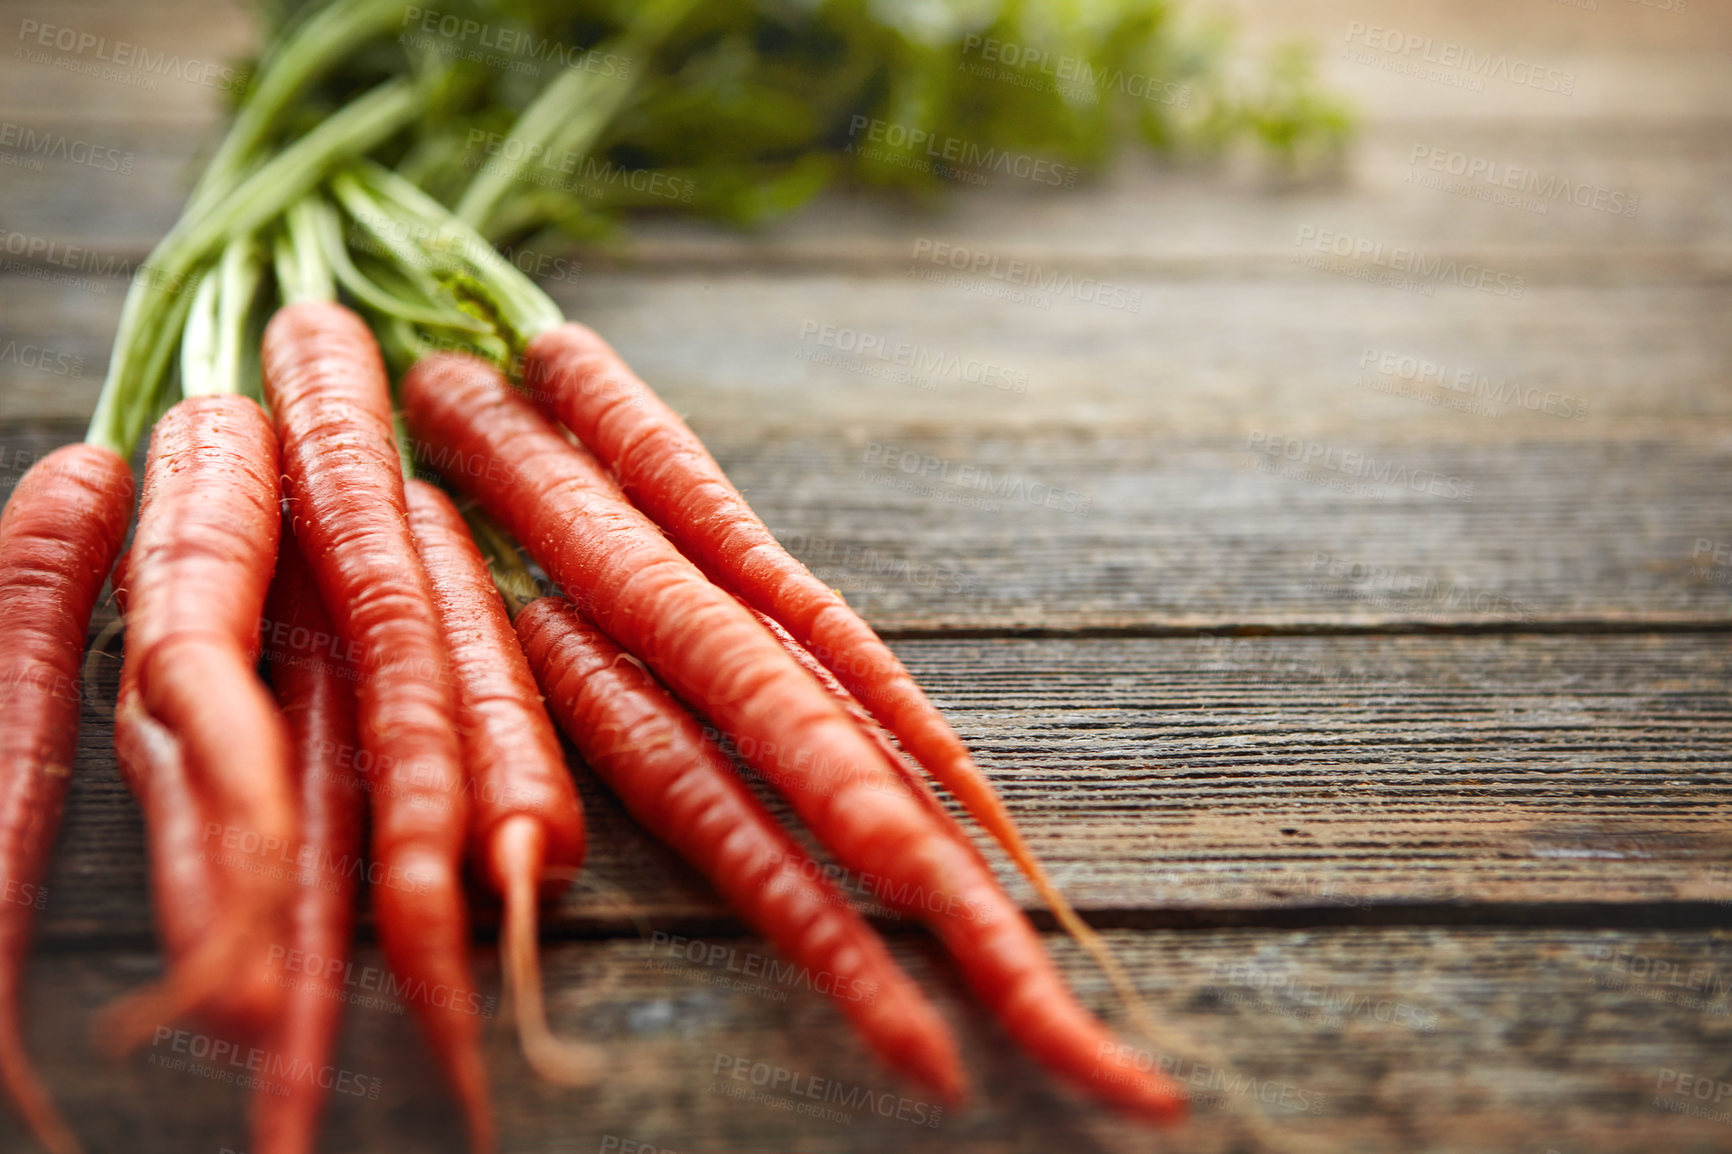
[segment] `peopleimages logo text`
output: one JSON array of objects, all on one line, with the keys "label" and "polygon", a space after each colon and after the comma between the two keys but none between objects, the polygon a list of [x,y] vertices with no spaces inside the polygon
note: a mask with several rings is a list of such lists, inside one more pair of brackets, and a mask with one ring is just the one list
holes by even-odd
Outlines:
[{"label": "peopleimages logo text", "polygon": [[1544,173],[1534,169],[1460,151],[1416,143],[1411,148],[1408,163],[1411,170],[1408,182],[1413,184],[1420,168],[1498,189],[1515,191],[1529,195],[1541,202],[1563,202],[1577,207],[1621,216],[1636,217],[1641,197],[1624,191]]},{"label": "peopleimages logo text", "polygon": [[1029,260],[1003,257],[997,254],[956,244],[920,237],[913,243],[914,260],[1059,296],[1067,296],[1079,301],[1131,312],[1140,312],[1144,293],[1091,277],[1077,277],[1061,270],[1046,268]]},{"label": "peopleimages logo text", "polygon": [[1405,246],[1391,246],[1382,241],[1303,224],[1298,231],[1294,245],[1302,248],[1308,244],[1313,252],[1356,261],[1426,280],[1455,284],[1496,296],[1520,299],[1525,293],[1525,278],[1469,262],[1460,262],[1451,257],[1427,254]]},{"label": "peopleimages logo text", "polygon": [[1262,430],[1254,430],[1247,435],[1245,450],[1261,455],[1271,463],[1286,461],[1306,469],[1322,469],[1373,485],[1386,486],[1434,496],[1471,502],[1474,490],[1473,481],[1362,452]]},{"label": "peopleimages logo text", "polygon": [[146,76],[173,76],[188,82],[238,92],[245,88],[250,78],[250,71],[219,63],[203,60],[122,40],[114,40],[85,30],[23,18],[16,38],[22,44],[14,55],[40,62],[58,63],[40,50],[51,49],[62,54],[62,58],[95,62],[133,71]]},{"label": "peopleimages logo text", "polygon": [[1479,52],[1463,44],[1358,21],[1349,21],[1345,38],[1347,42],[1382,51],[1387,55],[1417,61],[1484,79],[1495,79],[1562,95],[1573,95],[1575,77],[1573,73],[1542,65],[1503,53]]}]

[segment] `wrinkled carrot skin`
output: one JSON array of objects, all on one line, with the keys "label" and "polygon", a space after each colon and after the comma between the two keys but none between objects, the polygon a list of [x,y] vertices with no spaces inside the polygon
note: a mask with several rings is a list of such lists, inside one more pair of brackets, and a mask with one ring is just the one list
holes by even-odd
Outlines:
[{"label": "wrinkled carrot skin", "polygon": [[[220,886],[206,824],[210,810],[190,777],[181,741],[145,709],[137,685],[137,664],[129,659],[122,663],[114,717],[114,741],[120,773],[139,805],[144,819],[155,924],[170,967],[187,958],[198,944],[217,931],[222,916]],[[250,1016],[246,1008],[273,997],[273,993],[250,988],[250,983],[234,979],[198,1009],[201,1021],[215,1033],[229,1035]],[[115,602],[123,615],[129,610],[129,551],[117,560],[112,577]],[[269,972],[254,976],[253,983],[271,982]]]},{"label": "wrinkled carrot skin", "polygon": [[[979,966],[970,973],[978,989],[985,984],[991,991],[987,999],[1007,1022],[1019,1015],[1011,1031],[1037,1054],[1044,1048],[1078,1055],[1092,1045],[1100,1058],[1098,1070],[1090,1070],[1088,1079],[1109,1086],[1116,1081],[1140,1087],[1143,1077],[1126,1061],[1131,1055],[1121,1050],[1103,1028],[1080,1028],[1078,1022],[1052,1024],[1041,1021],[1043,1006],[1035,999],[1048,978],[1028,968],[1002,964]],[[763,624],[881,748],[890,764],[901,772],[902,779],[942,821],[944,827],[986,867],[976,848],[959,827],[949,822],[941,803],[924,780],[910,771],[879,726],[832,673],[814,658],[777,621],[764,617]],[[1026,940],[1019,930],[1027,924],[1018,916],[1008,933],[996,933],[985,927],[957,930],[945,936],[952,949],[989,957],[1000,947],[1010,954],[1027,952]],[[1182,1115],[1182,1109],[1170,1106],[1165,1093],[1143,1096],[1132,1094],[1127,1101],[1132,1109],[1162,1122]],[[1002,892],[994,885],[992,893],[981,892],[976,900],[982,909],[1003,901]],[[1112,1096],[1090,1087],[1104,1098]],[[1068,988],[1061,995],[1070,1000]]]},{"label": "wrinkled carrot skin", "polygon": [[[190,776],[182,741],[144,708],[138,685],[137,667],[129,652],[122,664],[114,717],[114,741],[120,773],[140,807],[144,819],[155,924],[170,967],[189,957],[197,946],[219,930],[223,914],[220,875],[220,839],[209,834],[210,809]],[[245,979],[234,977],[197,1009],[200,1021],[215,1034],[239,1035],[257,1012],[250,1008],[276,999],[275,991],[256,987],[275,984],[275,974],[266,970]],[[112,577],[115,602],[123,615],[127,613],[130,599],[127,575],[130,557],[129,551],[118,559]]]},{"label": "wrinkled carrot skin", "polygon": [[474,844],[490,885],[501,896],[510,888],[492,849],[499,824],[513,817],[531,817],[542,828],[543,860],[536,874],[542,898],[555,896],[567,886],[584,859],[585,835],[581,806],[554,729],[493,579],[463,520],[449,498],[431,484],[413,480],[406,485],[410,530],[418,553],[426,567],[450,651],[457,688],[458,719],[474,796]]},{"label": "wrinkled carrot skin", "polygon": [[[209,861],[210,844],[206,839],[207,805],[191,781],[181,741],[143,708],[133,662],[124,662],[115,713],[115,744],[120,770],[141,809],[145,823],[155,921],[169,965],[188,956],[195,946],[218,928],[222,914],[216,866]],[[213,1004],[201,1009],[201,1017],[218,1033],[229,1033],[232,1027],[231,1015]]]},{"label": "wrinkled carrot skin", "polygon": [[479,1047],[481,1002],[471,968],[461,864],[469,817],[448,655],[427,577],[410,541],[401,465],[394,446],[386,371],[377,345],[363,320],[340,305],[309,300],[280,309],[266,328],[262,349],[265,390],[283,438],[283,468],[294,533],[341,637],[359,647],[358,722],[362,749],[368,754],[372,821],[371,852],[383,881],[372,889],[381,942],[391,971],[409,988],[411,1002],[468,1117],[473,1150],[493,1148],[493,1123]]},{"label": "wrinkled carrot skin", "polygon": [[1013,822],[958,735],[872,628],[835,592],[782,547],[687,424],[655,394],[593,330],[571,321],[537,336],[526,349],[524,377],[528,395],[577,435],[617,478],[627,495],[700,565],[755,607],[784,626],[798,643],[834,673],[844,687],[898,738],[906,750],[952,792],[1030,876],[1037,867]]},{"label": "wrinkled carrot skin", "polygon": [[862,618],[778,543],[691,429],[651,390],[595,332],[579,324],[566,323],[537,336],[526,349],[525,378],[530,395],[574,432],[607,465],[624,489],[696,563],[785,629],[804,650],[830,670],[849,694],[892,733],[910,755],[960,802],[1034,886],[1062,927],[1094,956],[1137,1021],[1149,1029],[1148,1018],[1130,978],[1096,931],[1086,924],[1046,873],[1009,811],[950,724],[923,693],[909,672]]},{"label": "wrinkled carrot skin", "polygon": [[76,731],[82,697],[80,668],[90,617],[99,591],[121,545],[131,513],[133,485],[130,469],[116,453],[100,447],[80,444],[58,448],[26,471],[0,516],[0,878],[14,899],[0,903],[0,1087],[44,1146],[58,1153],[78,1148],[35,1073],[25,1051],[21,1018],[22,983],[37,895],[41,894],[73,767]]},{"label": "wrinkled carrot skin", "polygon": [[473,854],[483,878],[502,901],[500,951],[505,984],[515,1012],[521,1048],[531,1068],[547,1081],[585,1086],[600,1078],[606,1063],[598,1050],[556,1039],[547,1024],[539,956],[539,901],[556,896],[575,878],[586,847],[581,807],[557,737],[490,572],[457,509],[439,489],[413,479],[406,486],[411,535],[427,571],[451,656],[457,687],[457,716],[473,795]]},{"label": "wrinkled carrot skin", "polygon": [[353,667],[324,642],[335,634],[308,569],[292,541],[284,541],[267,602],[268,631],[263,640],[274,693],[289,728],[303,839],[293,859],[300,871],[284,949],[308,961],[286,975],[289,985],[282,1016],[264,1046],[285,1070],[306,1071],[306,1076],[286,1080],[285,1093],[257,1090],[252,1101],[252,1154],[312,1154],[328,1091],[313,1074],[329,1066],[345,1002],[344,986],[325,975],[344,971],[354,928],[355,872],[362,851],[364,798],[359,781],[339,764],[353,761],[356,739]]},{"label": "wrinkled carrot skin", "polygon": [[928,782],[910,767],[903,753],[895,746],[882,726],[839,681],[832,672],[814,657],[776,620],[754,609],[754,616],[801,667],[807,671],[856,723],[911,792],[921,800],[938,821],[942,828],[971,849],[975,848],[964,832],[950,817]]},{"label": "wrinkled carrot skin", "polygon": [[[261,408],[247,397],[223,395],[187,398],[170,409],[153,429],[138,522],[127,568],[127,655],[139,706],[177,740],[190,782],[206,813],[200,851],[225,863],[216,871],[221,916],[196,948],[202,962],[184,994],[196,990],[238,1034],[260,1032],[276,1017],[281,992],[270,980],[269,942],[279,938],[295,886],[273,863],[297,838],[296,810],[290,784],[288,733],[268,691],[254,672],[259,624],[280,535],[278,442]],[[233,995],[241,985],[259,995],[246,1005]]]},{"label": "wrinkled carrot skin", "polygon": [[746,760],[784,793],[805,822],[845,866],[888,882],[888,903],[922,918],[947,945],[970,983],[1029,1052],[1075,1085],[1126,1111],[1163,1122],[1183,1113],[1183,1095],[1164,1075],[1139,1072],[1113,1054],[1112,1035],[1074,1000],[1030,926],[983,865],[884,764],[882,755],[841,708],[731,595],[711,584],[640,511],[623,500],[596,462],[511,389],[491,366],[472,357],[443,354],[419,361],[402,383],[408,418],[422,446],[455,466],[452,476],[521,542],[601,630],[646,664],[684,701],[698,705],[736,745]]},{"label": "wrinkled carrot skin", "polygon": [[891,958],[880,939],[753,796],[693,716],[563,599],[541,598],[520,611],[516,629],[555,715],[590,767],[607,783],[638,821],[710,879],[734,909],[788,958],[831,985],[836,1003],[880,1057],[953,1101],[961,1096],[964,1084],[953,1039],[943,1021],[916,985]]},{"label": "wrinkled carrot skin", "polygon": [[801,647],[830,670],[851,696],[898,738],[903,749],[955,797],[1003,849],[1052,910],[1061,927],[1094,955],[1137,1020],[1146,1021],[1139,994],[1098,933],[1085,923],[1050,878],[985,774],[977,767],[964,743],[894,654],[844,600],[781,546],[690,428],[590,328],[568,322],[537,336],[526,349],[525,380],[530,395],[574,432],[607,465],[626,492],[695,562],[789,632]]}]

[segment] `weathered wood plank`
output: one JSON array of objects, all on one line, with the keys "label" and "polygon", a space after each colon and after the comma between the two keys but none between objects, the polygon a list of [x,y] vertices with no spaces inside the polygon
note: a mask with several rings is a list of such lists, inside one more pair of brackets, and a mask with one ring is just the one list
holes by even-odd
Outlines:
[{"label": "weathered wood plank", "polygon": [[[1108,925],[1156,1010],[1225,1046],[1256,1085],[1230,1084],[1229,1107],[1266,1091],[1282,1131],[1330,1150],[1721,1150],[1731,1142],[1722,1108],[1732,937],[1717,929],[1732,891],[1726,634],[974,638],[967,630],[1723,628],[1732,549],[1723,496],[1732,448],[1732,348],[1723,323],[1732,268],[1726,136],[1732,21],[1705,6],[1597,5],[1304,0],[1239,7],[1254,41],[1299,31],[1322,46],[1325,77],[1358,98],[1369,124],[1337,185],[1284,189],[1255,174],[1133,166],[1064,197],[1005,190],[954,200],[928,217],[844,196],[754,238],[650,221],[619,263],[594,255],[555,291],[683,408],[783,538],[880,625],[965,735],[1071,896]],[[806,990],[718,988],[729,976],[630,938],[630,914],[759,955],[707,889],[580,773],[594,837],[589,888],[554,912],[553,933],[626,936],[553,945],[549,970],[556,1026],[607,1042],[613,1065],[605,1089],[572,1095],[533,1084],[498,1020],[489,1041],[510,1151],[603,1148],[608,1135],[681,1151],[1132,1150],[1151,1141],[1051,1086],[972,1010],[927,941],[889,918],[896,950],[957,1021],[985,1101],[929,1130],[855,1111],[845,1125],[711,1092],[717,1056],[738,1055],[877,1092],[899,1090]],[[233,1087],[177,1069],[94,1063],[84,1040],[93,1009],[154,974],[138,817],[112,769],[105,718],[115,663],[96,656],[71,807],[31,981],[32,1041],[94,1151],[245,1150],[243,1103]],[[59,62],[11,58],[0,74],[0,120],[134,155],[131,173],[0,165],[0,230],[135,261],[177,212],[186,166],[215,128],[222,92],[203,82],[89,75],[76,52]],[[90,410],[121,299],[42,261],[0,275],[0,488]],[[353,1008],[340,1066],[381,1084],[378,1101],[338,1098],[325,1144],[333,1150],[454,1151],[460,1132],[412,1022],[386,1008]],[[148,5],[64,3],[15,6],[5,31],[34,19],[222,63],[248,43],[240,6],[182,0]],[[1569,97],[1490,80],[1480,93],[1342,57],[1358,20],[1571,74]],[[1474,482],[1472,502],[1256,473],[1251,448],[1273,435]],[[1292,262],[1325,229],[1522,279],[1521,300],[1421,278],[1405,292],[1348,279],[1382,272],[1376,258],[1317,269]],[[1641,202],[1635,216],[1547,202],[1544,214],[1425,184],[1424,148],[1568,183]],[[924,390],[827,357],[824,324],[1026,377],[1026,393],[985,388],[945,369]],[[1586,420],[1510,407],[1482,416],[1446,385],[1375,373],[1367,348],[1586,402]],[[922,279],[940,242],[1069,274],[1074,286],[1019,305],[1005,278]],[[1088,517],[1012,499],[992,509],[968,468],[1089,496]],[[1392,920],[1665,925],[1669,930],[1341,928]],[[1207,1114],[1177,1141],[1199,1152],[1248,1148],[1236,1123]],[[930,491],[904,490],[894,452],[950,463]],[[1137,312],[1082,300],[1082,277],[1141,294]],[[1097,973],[1053,943],[1087,1001],[1111,1009]],[[476,946],[490,993],[498,967]]]},{"label": "weathered wood plank", "polygon": [[1705,58],[1723,50],[1732,30],[1724,9],[1697,5],[1600,3],[1512,6],[1491,0],[1418,0],[1368,9],[1354,0],[1315,0],[1272,7],[1245,0],[1227,2],[1254,43],[1268,44],[1301,36],[1319,45],[1322,76],[1375,117],[1576,123],[1595,117],[1666,123],[1701,115],[1700,98],[1724,100],[1726,75],[1710,80],[1706,71],[1666,70],[1662,62],[1678,65],[1697,51]]},{"label": "weathered wood plank", "polygon": [[[844,435],[802,435],[721,414],[753,411],[759,389],[742,389],[709,396],[692,421],[783,543],[885,631],[961,629],[1212,629],[1249,626],[1515,626],[1603,622],[1724,627],[1732,575],[1732,522],[1723,497],[1732,448],[1709,421],[1674,424],[1672,437],[1628,441],[1508,438],[1508,442],[1410,441],[1347,422],[1322,429],[1315,413],[1243,412],[1234,437],[1182,439],[1136,429],[1036,433],[838,421]],[[43,451],[78,434],[65,426],[37,426],[0,440],[0,487],[8,487]],[[1349,383],[1344,388],[1371,409],[1425,419],[1435,408],[1406,398],[1382,396]],[[1513,424],[1574,424],[1523,412]]]},{"label": "weathered wood plank", "polygon": [[[1306,637],[905,641],[895,647],[974,749],[1044,860],[1076,903],[1119,922],[1238,920],[1261,911],[1311,911],[1329,921],[1395,907],[1596,905],[1612,920],[1652,902],[1716,902],[1732,898],[1732,788],[1721,771],[1732,762],[1732,711],[1724,691],[1732,657],[1723,634],[1588,637]],[[113,768],[104,713],[113,695],[114,661],[98,657],[80,736],[80,757],[42,930],[64,944],[110,934],[144,941],[149,911],[139,818]],[[728,918],[708,887],[638,829],[586,770],[577,774],[592,828],[587,874],[596,884],[570,893],[550,921],[571,931],[623,926],[632,914],[691,922]],[[867,900],[879,895],[872,878],[846,877],[846,888]],[[1001,865],[999,875],[1026,902],[1028,890]]]},{"label": "weathered wood plank", "polygon": [[1619,49],[1634,56],[1647,52],[1732,46],[1732,24],[1719,9],[1691,4],[1663,9],[1660,0],[1651,5],[1597,2],[1594,7],[1567,5],[1515,8],[1495,0],[1403,0],[1381,6],[1373,17],[1353,0],[1298,0],[1272,8],[1252,0],[1211,0],[1208,10],[1231,13],[1241,32],[1255,40],[1275,42],[1305,33],[1341,35],[1350,20],[1404,22],[1406,28],[1440,37],[1475,35],[1512,51],[1531,51],[1545,46],[1576,51],[1587,49]]},{"label": "weathered wood plank", "polygon": [[[1356,436],[1292,433],[1279,423],[1250,417],[1237,441],[1222,443],[1137,438],[864,434],[845,442],[753,441],[707,432],[734,477],[789,548],[886,630],[1025,627],[1054,629],[1335,624],[1360,626],[1626,621],[1726,623],[1727,552],[1713,543],[1732,540],[1723,494],[1731,459],[1722,448],[1664,442],[1605,444],[1539,441],[1509,445],[1407,444]],[[1316,450],[1318,465],[1287,459]]]},{"label": "weathered wood plank", "polygon": [[[1239,1150],[1628,1152],[1725,1150],[1727,1117],[1711,1098],[1732,1073],[1725,1046],[1732,939],[1724,932],[1615,933],[1577,930],[1343,929],[1299,932],[1223,930],[1110,935],[1158,1015],[1226,1052],[1234,1071],[1225,1075],[1172,1048],[1206,1105],[1172,1140],[1200,1153]],[[563,1091],[537,1084],[516,1055],[505,1019],[493,1020],[487,1049],[509,1154],[558,1148],[605,1152],[608,1135],[690,1154],[911,1151],[1023,1152],[1144,1150],[1157,1141],[1061,1089],[1004,1042],[924,938],[898,937],[891,947],[957,1026],[976,1097],[931,1127],[893,1117],[932,1117],[926,1097],[866,1056],[833,1009],[798,980],[752,979],[766,948],[751,937],[705,940],[718,949],[710,966],[644,940],[566,943],[547,949],[550,1007],[556,1027],[607,1046],[609,1078],[594,1091]],[[172,1038],[121,1065],[92,1061],[85,1037],[93,1009],[152,974],[151,958],[124,953],[38,955],[30,973],[32,1041],[53,1087],[95,1154],[245,1150],[244,1092],[195,1070],[151,1063],[182,1059]],[[461,1129],[412,1023],[387,993],[382,1008],[350,1006],[337,1065],[366,1092],[335,1097],[321,1148],[443,1154],[461,1149]],[[737,1059],[837,1083],[833,1117],[795,1114],[796,1095],[777,1091],[761,1102],[730,1098],[716,1087],[756,1088],[715,1071]],[[1088,1004],[1112,1013],[1105,985],[1073,948],[1054,940],[1052,949]],[[1237,1113],[1259,1108],[1292,1143],[1273,1147],[1247,1138]],[[477,951],[487,993],[497,991],[497,966]],[[0,1150],[25,1150],[9,1131]],[[381,964],[369,947],[357,966]],[[1707,1118],[1673,1112],[1698,1105]]]},{"label": "weathered wood plank", "polygon": [[165,2],[114,3],[109,0],[24,0],[8,4],[0,32],[6,43],[7,66],[0,70],[0,118],[36,121],[50,109],[56,123],[83,124],[106,131],[122,125],[169,125],[191,135],[209,131],[217,122],[240,77],[229,69],[254,48],[253,12],[241,0],[172,0]]},{"label": "weathered wood plank", "polygon": [[[1052,428],[1096,428],[1137,436],[1243,438],[1249,429],[1422,440],[1515,441],[1667,437],[1683,416],[1694,437],[1714,438],[1732,402],[1732,352],[1719,321],[1729,300],[1720,286],[1529,286],[1520,300],[1443,284],[1430,298],[1288,263],[1273,267],[1268,278],[1180,281],[1136,278],[1118,283],[1142,297],[1138,313],[1052,295],[1047,310],[995,300],[960,287],[891,277],[623,277],[606,284],[561,286],[560,303],[609,338],[644,378],[708,431],[748,421],[761,428],[1002,430],[1021,435]],[[1532,410],[1486,399],[1500,390],[1539,388]],[[1441,367],[1442,381],[1419,379],[1421,361]],[[1586,403],[1569,407],[1543,401],[1546,390]],[[1379,374],[1382,354],[1412,360]],[[682,318],[673,340],[669,316]]]},{"label": "weathered wood plank", "polygon": [[[610,338],[642,375],[707,432],[730,420],[765,430],[1035,430],[1094,426],[1142,435],[1243,438],[1250,428],[1415,440],[1710,439],[1720,435],[1732,410],[1732,349],[1723,323],[1732,288],[1706,285],[1530,285],[1520,301],[1441,283],[1430,298],[1280,261],[1266,278],[1182,280],[1138,276],[1112,282],[1139,311],[1101,307],[1068,294],[1043,294],[1047,308],[987,298],[970,288],[894,275],[613,275],[555,288],[560,304]],[[99,392],[122,294],[0,276],[0,351],[0,420],[85,421]],[[1421,380],[1422,364],[1442,367]],[[1377,372],[1386,353],[1393,371]]]}]

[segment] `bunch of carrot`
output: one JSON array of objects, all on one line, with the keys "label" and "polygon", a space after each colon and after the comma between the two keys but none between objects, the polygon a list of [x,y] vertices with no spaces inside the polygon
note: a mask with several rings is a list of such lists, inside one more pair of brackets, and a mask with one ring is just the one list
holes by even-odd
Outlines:
[{"label": "bunch of carrot", "polygon": [[[179,222],[133,286],[88,442],[50,454],[24,477],[0,518],[0,867],[12,883],[41,886],[72,765],[80,659],[97,594],[110,573],[128,634],[113,728],[122,771],[145,816],[166,976],[104,1012],[99,1038],[121,1051],[182,1020],[256,1048],[293,1083],[256,1099],[254,1152],[311,1150],[341,1002],[318,976],[288,972],[285,958],[319,958],[322,973],[339,972],[353,933],[356,867],[366,854],[378,940],[466,1113],[473,1150],[493,1146],[464,869],[502,900],[501,956],[527,1061],[546,1077],[579,1085],[597,1076],[604,1058],[548,1031],[536,958],[538,906],[569,884],[585,856],[584,821],[554,723],[643,825],[707,876],[744,920],[800,965],[875,996],[836,1002],[872,1051],[947,1101],[967,1085],[946,1021],[749,788],[716,732],[843,866],[884,879],[893,903],[941,940],[977,996],[1025,1051],[1085,1094],[1152,1122],[1182,1116],[1183,1092],[1137,1063],[1064,984],[1036,933],[932,787],[954,795],[1104,967],[1133,1011],[1136,993],[1095,932],[1064,902],[955,732],[872,628],[777,542],[692,431],[593,331],[566,319],[470,225],[491,216],[504,185],[480,178],[456,214],[404,177],[364,158],[426,110],[438,85],[424,76],[390,78],[300,136],[280,140],[292,95],[400,16],[400,4],[355,0],[315,11],[273,55]],[[49,1151],[78,1148],[31,1069],[22,1044],[20,989],[31,908],[0,904],[0,1087]],[[512,131],[544,150],[569,135],[557,80]],[[522,605],[494,583],[521,566],[520,546],[563,592]],[[149,428],[149,445],[131,549],[118,558],[133,511],[132,450]],[[413,475],[417,455],[474,505],[467,519],[444,490]],[[678,4],[656,8],[656,28],[678,19]]]}]

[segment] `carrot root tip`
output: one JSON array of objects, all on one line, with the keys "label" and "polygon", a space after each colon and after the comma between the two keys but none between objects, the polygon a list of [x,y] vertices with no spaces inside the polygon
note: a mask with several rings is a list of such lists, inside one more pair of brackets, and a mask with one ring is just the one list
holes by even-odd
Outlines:
[{"label": "carrot root tip", "polygon": [[538,950],[536,877],[542,872],[545,835],[537,820],[515,816],[500,824],[493,837],[492,862],[505,896],[505,920],[500,945],[508,992],[512,1001],[521,1048],[530,1066],[545,1080],[567,1086],[587,1086],[599,1080],[605,1067],[605,1059],[597,1048],[557,1038],[550,1030],[545,1015]]}]

